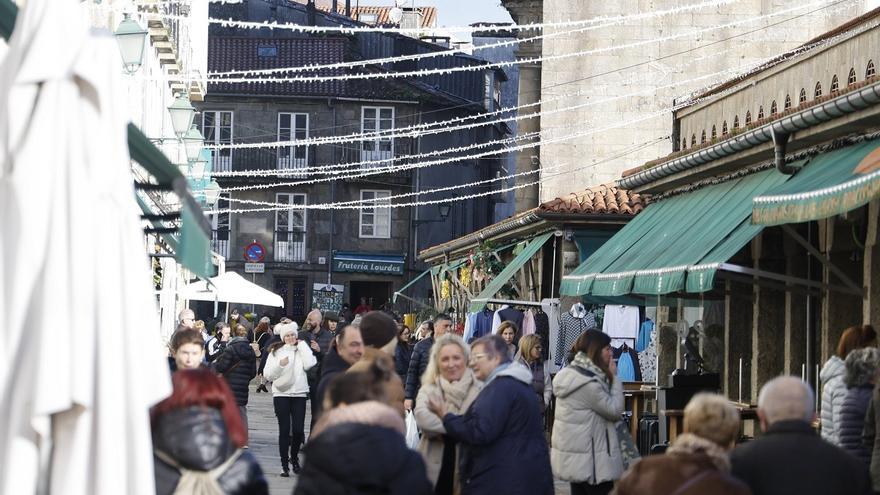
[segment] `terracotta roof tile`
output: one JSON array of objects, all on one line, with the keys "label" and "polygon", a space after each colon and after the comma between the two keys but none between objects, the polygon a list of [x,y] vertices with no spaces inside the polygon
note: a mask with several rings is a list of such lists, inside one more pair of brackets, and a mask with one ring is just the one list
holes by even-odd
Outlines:
[{"label": "terracotta roof tile", "polygon": [[[366,22],[359,16],[364,15],[376,15],[376,21],[369,22],[369,24],[382,25],[387,25],[394,24],[389,17],[389,13],[393,6],[393,0],[389,0],[389,6],[351,6],[351,18],[362,22]],[[420,28],[431,28],[436,27],[437,17],[437,11],[436,7],[417,7],[422,16]],[[318,0],[316,3],[316,9],[327,13],[331,12],[331,0]],[[337,4],[337,14],[345,14],[345,4],[344,0],[339,0]],[[295,0],[299,3],[308,3],[304,0]]]},{"label": "terracotta roof tile", "polygon": [[583,191],[566,195],[544,203],[537,207],[539,211],[550,213],[558,213],[596,215],[634,215],[640,212],[649,202],[648,196],[625,190],[609,184],[590,187]]}]

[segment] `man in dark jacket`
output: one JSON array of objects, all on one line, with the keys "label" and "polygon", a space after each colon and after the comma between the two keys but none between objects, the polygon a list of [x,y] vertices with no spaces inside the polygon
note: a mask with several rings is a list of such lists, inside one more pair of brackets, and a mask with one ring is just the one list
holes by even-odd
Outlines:
[{"label": "man in dark jacket", "polygon": [[439,338],[452,330],[452,321],[450,317],[444,314],[440,314],[435,318],[433,323],[434,331],[433,335],[425,338],[415,345],[410,361],[405,386],[405,397],[404,406],[406,410],[412,410],[414,406],[413,402],[418,393],[421,383],[421,378],[428,364],[431,349],[435,338]]},{"label": "man in dark jacket", "polygon": [[349,325],[344,327],[336,333],[335,342],[331,347],[323,361],[321,378],[314,393],[315,399],[312,403],[316,405],[312,410],[312,418],[317,418],[320,414],[327,388],[334,377],[344,372],[364,355],[364,347],[360,330],[356,327]]},{"label": "man in dark jacket", "polygon": [[257,344],[249,342],[247,338],[247,330],[240,325],[233,330],[233,337],[228,343],[226,348],[213,364],[214,370],[224,377],[232,390],[239,408],[246,431],[248,423],[246,406],[248,402],[249,388],[250,381],[256,376],[257,368],[257,354],[254,348]]},{"label": "man in dark jacket", "polygon": [[531,387],[532,375],[529,369],[518,363],[511,363],[504,340],[499,335],[490,335],[476,340],[473,345],[470,361],[475,377],[484,382],[485,386],[463,416],[447,413],[445,401],[438,397],[429,398],[428,408],[441,418],[448,436],[460,444],[459,469],[462,495],[488,493],[534,495],[553,494],[553,481],[547,444],[543,432],[542,414],[534,404],[534,393]]},{"label": "man in dark jacket", "polygon": [[755,495],[821,494],[826,495],[867,495],[871,493],[871,485],[866,466],[844,451],[820,438],[810,424],[815,418],[813,393],[809,386],[796,377],[782,376],[769,381],[760,391],[758,403],[758,415],[764,436],[738,447],[731,454],[732,474],[745,482]]}]

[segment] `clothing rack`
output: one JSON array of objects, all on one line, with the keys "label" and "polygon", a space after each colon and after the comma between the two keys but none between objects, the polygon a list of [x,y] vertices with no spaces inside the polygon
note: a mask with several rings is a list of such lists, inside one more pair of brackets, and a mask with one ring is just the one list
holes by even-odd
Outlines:
[{"label": "clothing rack", "polygon": [[[540,307],[544,304],[538,300],[538,302],[534,301],[509,300],[501,299],[487,299],[486,302],[487,304],[491,303],[500,304],[512,305],[527,306]],[[560,301],[553,299],[548,303],[552,306],[558,306]]]}]

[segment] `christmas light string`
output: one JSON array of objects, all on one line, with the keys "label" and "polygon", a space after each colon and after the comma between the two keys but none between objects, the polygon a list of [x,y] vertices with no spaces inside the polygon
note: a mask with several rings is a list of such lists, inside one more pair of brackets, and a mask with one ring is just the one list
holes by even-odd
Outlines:
[{"label": "christmas light string", "polygon": [[[609,22],[522,38],[485,44],[473,47],[472,52],[536,41],[619,25],[629,21],[646,19],[656,17],[661,17],[739,2],[744,0],[713,0],[696,4],[686,5],[669,9],[628,15]],[[434,52],[387,57],[326,64],[311,64],[307,65],[264,69],[246,69],[221,72],[209,72],[206,76],[211,77],[242,75],[259,75],[264,74],[305,72],[388,64],[405,61],[421,60],[438,57],[449,57],[463,52],[455,50],[442,50]],[[504,25],[496,28],[505,29]]]},{"label": "christmas light string", "polygon": [[[482,197],[499,194],[539,184],[561,176],[577,172],[594,167],[611,160],[618,159],[670,138],[666,136],[645,142],[614,156],[590,164],[543,177],[534,181],[505,188],[449,198],[401,203],[384,203],[390,199],[397,198],[424,195],[446,191],[473,185],[478,183],[441,188],[426,191],[403,194],[377,200],[361,200],[333,203],[323,203],[308,205],[295,205],[274,203],[279,206],[264,208],[234,209],[216,210],[207,213],[211,214],[242,213],[311,209],[316,210],[331,210],[388,209],[403,208],[452,203]],[[231,198],[225,198],[228,200],[244,202],[250,202],[255,200],[246,200],[242,201]],[[562,164],[551,168],[563,167],[569,164]]]},{"label": "christmas light string", "polygon": [[408,71],[395,71],[347,74],[326,74],[310,76],[303,76],[260,78],[239,77],[217,78],[202,76],[184,79],[188,81],[198,81],[208,83],[273,83],[296,82],[317,82],[401,78],[435,75],[446,75],[461,72],[478,71],[533,64],[541,62],[561,60],[611,52],[619,50],[633,49],[686,37],[696,36],[741,25],[764,20],[819,5],[832,6],[856,0],[817,0],[811,3],[803,4],[767,14],[734,21],[728,23],[631,43],[553,55],[545,55],[522,59],[464,66]]}]

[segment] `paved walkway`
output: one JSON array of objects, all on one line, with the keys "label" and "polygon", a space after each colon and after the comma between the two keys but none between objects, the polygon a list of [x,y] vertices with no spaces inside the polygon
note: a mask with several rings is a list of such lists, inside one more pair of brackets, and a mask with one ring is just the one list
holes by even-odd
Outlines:
[{"label": "paved walkway", "polygon": [[[268,481],[271,495],[291,495],[296,482],[296,475],[291,472],[291,478],[284,478],[279,475],[281,471],[277,439],[277,423],[274,413],[271,393],[255,393],[256,381],[251,383],[251,391],[248,407],[249,433],[249,448],[260,464]],[[566,495],[570,494],[568,483],[557,481],[555,485],[555,495]],[[305,423],[306,437],[308,437],[311,414],[308,404]]]}]

